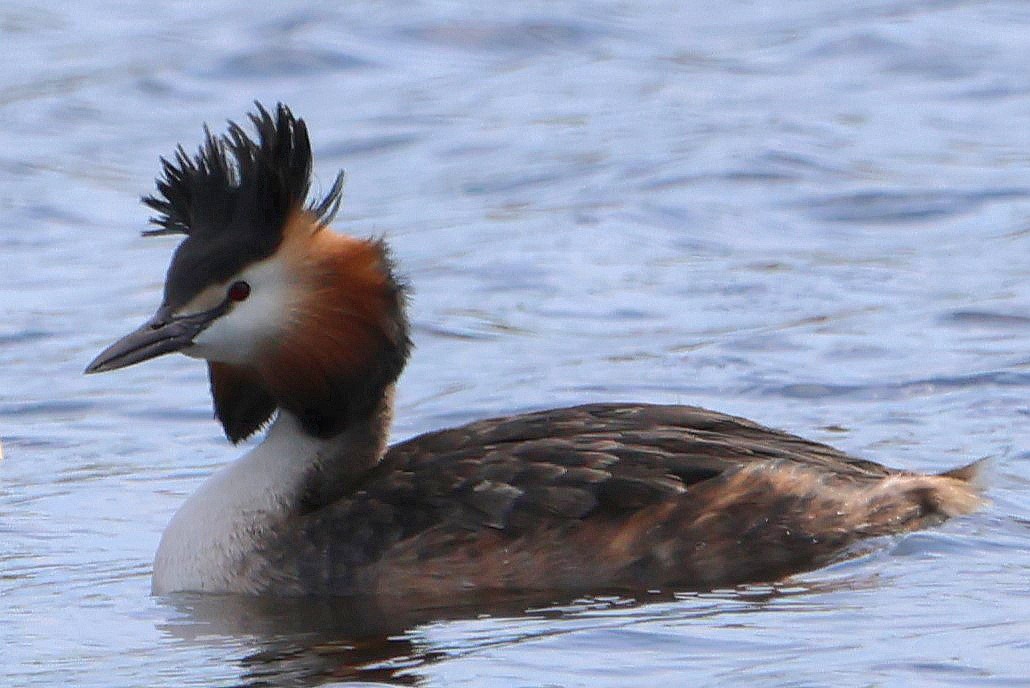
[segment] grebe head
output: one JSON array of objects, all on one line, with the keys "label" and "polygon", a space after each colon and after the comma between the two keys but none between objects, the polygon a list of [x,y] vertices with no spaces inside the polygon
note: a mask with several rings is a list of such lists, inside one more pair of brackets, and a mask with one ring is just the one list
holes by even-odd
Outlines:
[{"label": "grebe head", "polygon": [[157,193],[142,200],[158,214],[151,221],[160,227],[144,235],[185,234],[168,267],[162,304],[150,320],[100,353],[85,372],[111,371],[175,351],[207,360],[216,414],[231,441],[238,442],[264,425],[278,407],[293,413],[309,433],[323,438],[340,432],[353,420],[376,412],[403,367],[410,347],[404,310],[405,288],[394,276],[386,245],[379,241],[361,240],[336,234],[327,227],[340,205],[343,177],[340,173],[324,199],[308,203],[312,160],[306,125],[281,103],[272,115],[259,104],[250,118],[258,134],[253,141],[240,126],[230,122],[227,133],[217,137],[205,128],[205,142],[192,158],[180,146],[172,160],[163,159],[163,176],[157,180]]}]

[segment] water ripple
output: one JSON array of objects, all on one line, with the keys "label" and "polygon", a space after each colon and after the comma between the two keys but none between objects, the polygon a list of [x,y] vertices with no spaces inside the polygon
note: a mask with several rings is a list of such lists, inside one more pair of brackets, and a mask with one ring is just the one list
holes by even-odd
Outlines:
[{"label": "water ripple", "polygon": [[207,75],[211,77],[228,80],[243,78],[265,79],[275,76],[294,77],[369,68],[373,63],[363,58],[340,51],[309,48],[272,47],[268,46],[255,51],[235,54],[220,61]]},{"label": "water ripple", "polygon": [[433,22],[410,26],[400,31],[401,36],[433,44],[464,50],[509,53],[532,53],[542,50],[557,48],[578,48],[597,40],[607,33],[601,27],[582,22],[568,22],[547,18],[536,20],[526,20],[507,22],[456,20],[437,23]]},{"label": "water ripple", "polygon": [[1030,327],[1030,316],[1018,315],[988,311],[974,310],[959,310],[944,315],[939,320],[944,324],[951,324],[959,326],[967,326],[1002,329],[1021,329]]},{"label": "water ripple", "polygon": [[996,371],[956,376],[945,376],[895,383],[853,384],[808,383],[766,387],[760,391],[765,395],[801,399],[840,398],[844,397],[865,400],[901,399],[930,396],[959,389],[991,387],[1012,388],[1030,387],[1030,373],[1022,373],[1007,371]]},{"label": "water ripple", "polygon": [[1030,193],[1027,189],[1012,188],[963,192],[959,191],[909,191],[873,190],[809,199],[803,205],[814,219],[829,222],[895,224],[903,222],[918,222],[972,212],[989,203],[1026,198]]}]

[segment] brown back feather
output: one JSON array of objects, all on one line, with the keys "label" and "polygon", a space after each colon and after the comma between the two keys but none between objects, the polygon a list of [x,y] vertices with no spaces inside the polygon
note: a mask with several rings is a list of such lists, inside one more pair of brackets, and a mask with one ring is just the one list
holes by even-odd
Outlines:
[{"label": "brown back feather", "polygon": [[908,531],[975,508],[977,497],[964,482],[948,477],[910,475],[848,456],[832,448],[733,417],[692,407],[598,404],[489,420],[415,438],[392,447],[382,462],[336,502],[283,526],[281,539],[256,558],[278,592],[413,594],[416,599],[454,596],[471,589],[636,589],[667,586],[700,588],[776,578],[830,561],[857,538]]}]

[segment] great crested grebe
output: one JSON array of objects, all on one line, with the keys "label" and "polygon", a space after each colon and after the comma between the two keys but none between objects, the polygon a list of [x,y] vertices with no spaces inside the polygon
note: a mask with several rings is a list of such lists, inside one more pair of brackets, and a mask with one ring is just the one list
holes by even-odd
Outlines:
[{"label": "great crested grebe", "polygon": [[154,565],[153,592],[197,591],[259,594],[406,595],[447,600],[468,592],[702,588],[771,580],[830,562],[856,539],[912,531],[973,510],[979,505],[978,463],[933,476],[896,470],[739,418],[695,407],[624,403],[593,404],[492,419],[430,433],[387,447],[394,386],[410,350],[404,286],[396,277],[385,243],[336,234],[328,227],[340,204],[342,173],[322,200],[308,203],[312,155],[306,125],[280,103],[273,114],[257,105],[255,141],[233,122],[221,137],[210,134],[192,158],[180,146],[144,203],[157,212],[151,234],[186,234],[170,262],[161,306],[149,321],[102,352],[85,372],[111,371],[175,351],[207,361],[215,415],[234,444],[272,422],[262,443],[209,478],[180,508],[163,534]]}]

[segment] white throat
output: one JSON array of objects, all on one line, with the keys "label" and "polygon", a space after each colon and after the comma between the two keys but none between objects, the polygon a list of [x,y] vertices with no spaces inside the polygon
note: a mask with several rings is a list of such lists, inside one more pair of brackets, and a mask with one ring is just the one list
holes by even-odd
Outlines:
[{"label": "white throat", "polygon": [[246,575],[248,557],[272,537],[277,527],[294,512],[313,466],[339,448],[339,438],[324,440],[307,435],[292,415],[281,411],[261,443],[240,458],[218,470],[187,500],[174,516],[164,532],[155,558],[152,589],[155,594],[186,591],[252,593],[259,592]]}]

